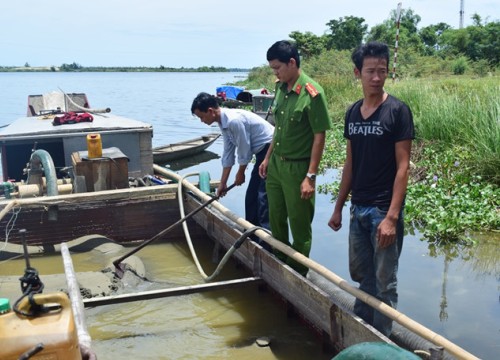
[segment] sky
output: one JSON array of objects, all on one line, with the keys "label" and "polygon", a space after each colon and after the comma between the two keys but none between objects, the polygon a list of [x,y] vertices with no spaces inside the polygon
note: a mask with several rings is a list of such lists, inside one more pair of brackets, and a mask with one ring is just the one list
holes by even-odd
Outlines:
[{"label": "sky", "polygon": [[[322,36],[328,29],[327,22],[348,16],[362,17],[370,28],[390,18],[391,11],[396,9],[399,1],[373,0],[310,0],[306,1],[276,0],[231,1],[223,0],[210,1],[192,0],[88,0],[80,1],[56,0],[36,1],[2,0],[0,13],[0,66],[57,66],[75,63],[84,66],[109,66],[183,67],[220,66],[228,68],[250,68],[267,64],[265,56],[267,49],[277,40],[289,39],[289,34],[294,31],[307,32]],[[460,0],[402,0],[402,9],[410,9],[421,18],[419,28],[444,21],[453,28],[459,28]],[[500,2],[496,0],[464,0],[464,26],[472,24],[471,16],[476,13],[488,21],[500,21]]]}]

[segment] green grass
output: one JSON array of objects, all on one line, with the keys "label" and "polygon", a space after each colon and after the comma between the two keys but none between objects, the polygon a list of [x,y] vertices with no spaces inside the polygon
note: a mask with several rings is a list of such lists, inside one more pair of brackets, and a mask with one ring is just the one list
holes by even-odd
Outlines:
[{"label": "green grass", "polygon": [[451,147],[459,144],[467,149],[472,155],[470,161],[474,165],[472,170],[490,182],[500,185],[500,89],[498,77],[488,77],[477,79],[455,77],[451,79],[433,80],[407,80],[388,85],[387,90],[407,103],[411,108],[415,118],[416,132],[418,139],[441,142]]}]

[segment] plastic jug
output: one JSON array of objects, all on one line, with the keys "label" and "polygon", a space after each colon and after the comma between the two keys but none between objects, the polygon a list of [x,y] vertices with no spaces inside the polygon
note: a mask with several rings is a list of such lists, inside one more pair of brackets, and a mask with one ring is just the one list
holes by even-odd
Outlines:
[{"label": "plastic jug", "polygon": [[88,133],[87,138],[88,158],[90,159],[94,158],[98,158],[102,157],[102,143],[100,134],[89,134]]},{"label": "plastic jug", "polygon": [[[42,344],[43,348],[29,359],[59,359],[78,360],[82,359],[70,301],[67,295],[61,291],[54,293],[33,295],[37,305],[57,304],[61,307],[56,309],[51,308],[48,312],[29,317],[18,314],[11,309],[8,299],[0,299],[0,360],[17,360],[22,354],[34,349],[38,344]],[[20,303],[18,309],[29,314],[31,306],[28,297],[24,297]]]}]

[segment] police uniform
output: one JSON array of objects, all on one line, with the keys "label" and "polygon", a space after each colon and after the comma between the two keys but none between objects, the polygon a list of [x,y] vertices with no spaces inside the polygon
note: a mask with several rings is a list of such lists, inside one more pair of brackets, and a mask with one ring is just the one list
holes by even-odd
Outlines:
[{"label": "police uniform", "polygon": [[[315,199],[314,195],[309,199],[301,199],[301,183],[305,179],[309,166],[313,142],[315,133],[323,132],[331,128],[331,121],[329,116],[324,92],[320,85],[302,72],[290,92],[286,83],[277,82],[274,111],[275,129],[273,140],[273,152],[270,158],[268,167],[266,185],[269,203],[270,225],[274,237],[307,257],[311,249],[312,233],[311,223],[313,219]],[[305,276],[307,268],[287,258],[279,252],[279,257]],[[289,240],[288,220],[293,240],[292,245]]]}]

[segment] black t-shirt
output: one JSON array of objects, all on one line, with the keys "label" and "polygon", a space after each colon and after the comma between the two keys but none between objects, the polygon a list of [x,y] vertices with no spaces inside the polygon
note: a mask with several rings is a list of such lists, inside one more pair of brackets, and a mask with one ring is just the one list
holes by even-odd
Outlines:
[{"label": "black t-shirt", "polygon": [[351,203],[358,205],[389,207],[391,201],[396,171],[395,143],[403,140],[414,139],[414,130],[413,117],[411,111],[407,105],[390,94],[386,99],[369,118],[363,120],[360,109],[364,99],[359,100],[350,107],[346,114],[344,132],[344,136],[351,141],[352,159]]}]

